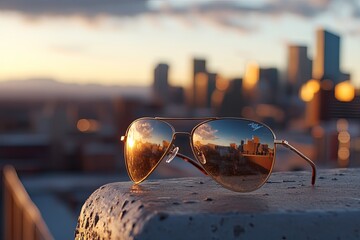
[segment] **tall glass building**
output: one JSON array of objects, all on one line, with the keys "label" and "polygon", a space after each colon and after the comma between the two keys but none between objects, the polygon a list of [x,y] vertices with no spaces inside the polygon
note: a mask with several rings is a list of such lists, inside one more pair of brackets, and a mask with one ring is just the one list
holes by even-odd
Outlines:
[{"label": "tall glass building", "polygon": [[316,49],[315,58],[313,64],[313,77],[320,80],[329,79],[336,83],[341,82],[340,63],[340,37],[335,34],[323,29],[318,29],[316,35],[317,39],[316,40]]}]

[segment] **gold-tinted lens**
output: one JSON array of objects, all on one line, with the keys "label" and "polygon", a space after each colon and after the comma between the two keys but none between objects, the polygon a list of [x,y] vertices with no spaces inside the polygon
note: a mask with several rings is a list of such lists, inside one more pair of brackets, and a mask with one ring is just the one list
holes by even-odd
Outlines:
[{"label": "gold-tinted lens", "polygon": [[192,144],[195,155],[206,171],[219,183],[225,187],[234,191],[245,192],[253,191],[263,185],[269,176],[273,166],[275,156],[274,135],[272,131],[267,127],[260,123],[248,120],[238,119],[222,119],[209,121],[198,126],[194,129],[192,137]]},{"label": "gold-tinted lens", "polygon": [[165,122],[153,119],[141,119],[132,123],[128,130],[125,146],[125,160],[129,175],[132,180],[137,183],[143,181],[155,168],[163,157],[170,145],[173,134],[173,130],[171,126]]}]

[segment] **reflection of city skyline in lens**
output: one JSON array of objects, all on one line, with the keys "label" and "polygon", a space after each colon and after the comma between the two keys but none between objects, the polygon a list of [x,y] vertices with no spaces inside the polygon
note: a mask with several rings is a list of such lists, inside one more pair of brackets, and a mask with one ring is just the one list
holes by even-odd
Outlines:
[{"label": "reflection of city skyline in lens", "polygon": [[273,166],[275,154],[274,151],[274,136],[271,130],[264,125],[253,121],[238,119],[222,119],[220,120],[213,120],[199,126],[195,129],[192,143],[195,151],[201,153],[195,155],[206,171],[215,179],[225,187],[241,192],[245,192],[254,190],[260,187],[265,182],[269,175]]},{"label": "reflection of city skyline in lens", "polygon": [[258,188],[265,183],[273,167],[275,155],[274,150],[274,135],[271,130],[264,125],[253,121],[241,119],[222,119],[220,120],[213,120],[199,126],[195,129],[192,143],[195,150],[200,153],[201,158],[199,159],[199,154],[195,155],[204,168],[214,179],[225,187],[240,192],[246,192],[254,190]]},{"label": "reflection of city skyline in lens", "polygon": [[[199,126],[194,133],[194,142],[201,141],[205,144],[209,143],[224,146],[228,146],[233,143],[240,145],[242,141],[253,140],[255,136],[259,139],[273,149],[274,143],[273,144],[274,137],[273,133],[269,134],[270,130],[263,125],[255,122],[246,120],[228,119],[224,119],[222,120],[212,121]],[[252,124],[256,124],[259,128],[254,128]],[[223,126],[225,122],[226,127]],[[221,131],[218,130],[221,129]]]}]

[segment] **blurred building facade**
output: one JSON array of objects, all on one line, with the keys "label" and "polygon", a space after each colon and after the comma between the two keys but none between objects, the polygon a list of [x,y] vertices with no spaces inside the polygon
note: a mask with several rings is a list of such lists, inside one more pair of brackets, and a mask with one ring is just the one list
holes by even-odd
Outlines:
[{"label": "blurred building facade", "polygon": [[154,74],[153,94],[155,99],[162,102],[167,102],[169,99],[170,91],[169,93],[169,88],[168,77],[169,67],[168,65],[164,63],[160,63],[155,67]]},{"label": "blurred building facade", "polygon": [[288,48],[288,55],[287,78],[288,81],[287,86],[287,94],[296,96],[300,89],[300,87],[312,77],[312,63],[311,59],[309,59],[308,55],[307,46],[290,45]]},{"label": "blurred building facade", "polygon": [[192,107],[195,108],[202,107],[206,106],[207,98],[208,75],[208,74],[206,66],[206,60],[204,59],[198,59],[194,58],[193,60],[193,64],[192,85]]}]

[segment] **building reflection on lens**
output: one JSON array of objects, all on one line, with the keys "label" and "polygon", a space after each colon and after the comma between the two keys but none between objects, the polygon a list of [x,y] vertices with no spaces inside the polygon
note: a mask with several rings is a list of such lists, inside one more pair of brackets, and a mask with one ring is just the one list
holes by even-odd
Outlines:
[{"label": "building reflection on lens", "polygon": [[142,142],[136,140],[134,146],[130,149],[126,151],[129,171],[134,181],[138,181],[142,180],[157,164],[164,154],[169,146],[170,142],[164,140],[161,145],[156,143],[145,141],[147,142]]},{"label": "building reflection on lens", "polygon": [[224,186],[230,188],[234,188],[240,191],[248,191],[256,189],[262,185],[267,178],[272,168],[274,157],[274,147],[273,143],[261,142],[260,136],[254,136],[249,139],[241,139],[238,143],[232,142],[225,146],[220,143],[220,139],[216,138],[210,141],[205,140],[198,135],[194,135],[194,147],[204,155],[206,161],[201,161],[203,166],[209,174]]}]

